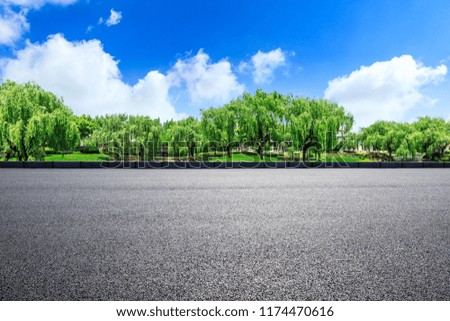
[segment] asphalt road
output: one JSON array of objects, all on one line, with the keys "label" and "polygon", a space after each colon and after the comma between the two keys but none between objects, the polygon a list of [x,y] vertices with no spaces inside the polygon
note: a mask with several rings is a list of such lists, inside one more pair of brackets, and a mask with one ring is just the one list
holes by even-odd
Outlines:
[{"label": "asphalt road", "polygon": [[8,170],[0,170],[0,300],[450,300],[450,169],[363,169],[195,170],[44,170]]}]

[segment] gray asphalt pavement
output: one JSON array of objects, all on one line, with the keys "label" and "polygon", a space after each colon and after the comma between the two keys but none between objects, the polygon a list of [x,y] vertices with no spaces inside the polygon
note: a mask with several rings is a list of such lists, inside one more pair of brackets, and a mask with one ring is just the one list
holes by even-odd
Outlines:
[{"label": "gray asphalt pavement", "polygon": [[450,169],[356,169],[204,170],[44,170],[0,170],[0,300],[450,300]]}]

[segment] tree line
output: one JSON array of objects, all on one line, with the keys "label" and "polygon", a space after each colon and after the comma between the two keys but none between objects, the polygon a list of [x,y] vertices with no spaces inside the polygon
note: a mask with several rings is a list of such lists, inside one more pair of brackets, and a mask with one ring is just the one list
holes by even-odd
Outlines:
[{"label": "tree line", "polygon": [[406,160],[421,157],[431,160],[442,160],[450,144],[450,122],[439,118],[423,117],[412,123],[402,123],[379,121],[357,133],[351,132],[354,120],[352,115],[336,103],[321,99],[312,99],[280,94],[276,92],[268,93],[258,90],[253,94],[245,93],[241,96],[220,107],[201,110],[201,116],[163,122],[146,116],[136,116],[121,114],[91,117],[86,115],[75,116],[62,100],[33,83],[19,84],[6,80],[0,87],[0,152],[6,160],[15,157],[19,160],[42,160],[47,153],[68,153],[82,146],[93,151],[100,149],[114,158],[147,160],[163,156],[193,158],[200,154],[224,155],[230,157],[235,152],[252,152],[262,157],[268,153],[299,155],[305,161],[312,152],[320,158],[321,153],[345,151],[357,152],[364,151],[371,157],[384,157],[389,160],[398,159]]},{"label": "tree line", "polygon": [[450,145],[450,121],[446,121],[440,118],[434,118],[428,117],[419,117],[418,120],[411,123],[402,123],[383,121],[378,121],[368,127],[364,128],[358,133],[350,133],[347,140],[347,148],[354,151],[360,149],[365,151],[374,158],[379,158],[391,161],[395,159],[400,160],[413,160],[422,159],[435,161],[444,159],[446,151]]}]

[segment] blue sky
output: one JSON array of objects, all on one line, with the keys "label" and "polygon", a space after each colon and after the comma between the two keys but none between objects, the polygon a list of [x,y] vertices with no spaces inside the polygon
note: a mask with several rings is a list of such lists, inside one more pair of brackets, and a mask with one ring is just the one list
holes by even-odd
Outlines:
[{"label": "blue sky", "polygon": [[108,1],[82,0],[0,0],[0,70],[3,78],[22,82],[31,80],[63,97],[68,105],[77,113],[101,114],[117,112],[144,114],[164,119],[199,115],[199,109],[220,105],[246,91],[252,92],[257,88],[337,101],[355,115],[357,126],[365,126],[378,119],[409,121],[420,115],[431,115],[448,119],[450,115],[450,86],[447,79],[447,66],[450,62],[450,1],[311,1],[290,0],[229,1],[112,0]]}]

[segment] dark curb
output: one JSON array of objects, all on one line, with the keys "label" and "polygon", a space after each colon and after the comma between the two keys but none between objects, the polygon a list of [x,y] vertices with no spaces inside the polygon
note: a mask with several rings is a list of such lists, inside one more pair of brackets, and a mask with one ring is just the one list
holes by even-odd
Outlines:
[{"label": "dark curb", "polygon": [[23,162],[0,162],[0,168],[23,168]]},{"label": "dark curb", "polygon": [[425,162],[423,164],[425,169],[426,168],[441,168],[445,167],[445,163],[431,162]]},{"label": "dark curb", "polygon": [[402,164],[402,168],[422,168],[424,167],[423,163],[407,162],[402,162],[404,163],[400,163]]},{"label": "dark curb", "polygon": [[381,168],[401,168],[402,166],[403,165],[399,162],[381,162],[380,165]]},{"label": "dark curb", "polygon": [[53,168],[66,169],[70,169],[81,168],[81,162],[53,162]]},{"label": "dark curb", "polygon": [[14,161],[10,162],[0,162],[0,168],[12,168],[43,169],[47,168],[66,169],[73,169],[77,168],[86,169],[114,168],[127,169],[211,169],[215,168],[220,169],[251,169],[260,168],[273,169],[296,168],[302,169],[313,168],[342,168],[340,169],[352,168],[450,168],[450,162],[354,162],[342,163],[336,162],[332,163],[308,162],[295,161],[285,162],[205,162],[193,161],[189,162],[177,161],[172,162],[166,161],[159,162],[155,161],[147,162],[137,162],[127,161],[123,162],[115,161],[91,162],[70,161],[64,162],[59,162],[49,161],[50,162],[37,161],[27,162]]},{"label": "dark curb", "polygon": [[381,168],[381,166],[379,162],[363,162],[359,163],[359,168]]}]

